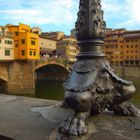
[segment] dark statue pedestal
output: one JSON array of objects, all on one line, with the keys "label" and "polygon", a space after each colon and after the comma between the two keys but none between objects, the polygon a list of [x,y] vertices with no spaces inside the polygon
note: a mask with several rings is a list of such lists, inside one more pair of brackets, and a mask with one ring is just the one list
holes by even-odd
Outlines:
[{"label": "dark statue pedestal", "polygon": [[87,135],[79,137],[75,136],[71,136],[60,134],[58,133],[57,129],[53,130],[50,135],[49,138],[49,140],[139,140],[140,136],[140,118],[128,117],[124,117],[116,115],[115,116],[112,112],[106,111],[98,115],[89,117],[86,121],[87,122],[88,131]]},{"label": "dark statue pedestal", "polygon": [[[106,56],[103,52],[103,48],[105,31],[106,25],[103,19],[103,12],[101,8],[101,0],[80,0],[79,8],[78,17],[76,24],[76,36],[78,41],[78,45],[80,49],[80,51],[77,57],[77,60],[74,65],[70,74],[64,83],[64,87],[65,91],[64,96],[64,106],[72,109],[75,113],[67,117],[67,119],[62,122],[58,129],[59,133],[67,137],[70,136],[81,136],[86,134],[86,140],[93,138],[89,135],[88,124],[96,121],[94,119],[90,122],[86,123],[88,117],[99,114],[103,112],[107,109],[115,114],[124,116],[135,117],[139,117],[139,113],[137,108],[133,105],[127,102],[128,100],[132,98],[136,90],[132,82],[131,81],[127,81],[119,77],[111,68],[106,62],[104,58]],[[111,134],[117,137],[116,131]],[[106,133],[103,131],[103,138]],[[101,119],[99,124],[103,123]],[[85,139],[82,136],[81,139]],[[65,137],[61,139],[65,139]]]}]

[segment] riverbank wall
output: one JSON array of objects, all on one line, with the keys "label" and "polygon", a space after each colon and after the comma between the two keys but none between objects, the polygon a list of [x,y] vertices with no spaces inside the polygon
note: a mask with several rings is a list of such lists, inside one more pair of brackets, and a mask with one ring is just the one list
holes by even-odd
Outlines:
[{"label": "riverbank wall", "polygon": [[140,67],[136,67],[124,66],[110,66],[114,69],[115,73],[117,73],[119,76],[124,77],[132,77],[136,78],[140,77]]}]

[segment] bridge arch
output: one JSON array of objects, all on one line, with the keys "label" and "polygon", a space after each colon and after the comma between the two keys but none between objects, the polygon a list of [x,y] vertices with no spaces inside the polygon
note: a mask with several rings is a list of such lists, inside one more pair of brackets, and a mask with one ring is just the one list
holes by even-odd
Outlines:
[{"label": "bridge arch", "polygon": [[64,65],[57,63],[44,63],[42,64],[37,66],[35,72],[35,81],[36,79],[35,86],[35,96],[39,98],[43,98],[57,100],[63,100],[64,96],[63,82],[65,80],[69,73],[69,71]]},{"label": "bridge arch", "polygon": [[7,79],[3,79],[3,77],[1,78],[0,76],[0,94],[4,94],[7,93]]},{"label": "bridge arch", "polygon": [[35,77],[36,81],[37,79],[40,80],[46,80],[44,79],[49,80],[62,80],[66,79],[67,75],[69,74],[69,70],[62,64],[54,62],[49,63],[47,62],[43,63],[42,63],[36,66],[35,69],[36,76]]}]

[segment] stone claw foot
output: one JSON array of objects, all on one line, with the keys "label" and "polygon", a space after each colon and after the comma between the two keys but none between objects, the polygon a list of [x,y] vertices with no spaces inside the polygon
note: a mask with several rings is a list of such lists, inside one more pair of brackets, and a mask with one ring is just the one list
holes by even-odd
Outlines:
[{"label": "stone claw foot", "polygon": [[72,116],[70,116],[63,122],[62,123],[58,129],[60,134],[62,134],[70,136],[79,136],[83,135],[87,133],[87,128],[85,122],[86,117],[85,117],[84,113],[80,113],[76,114]]},{"label": "stone claw foot", "polygon": [[127,116],[138,117],[140,116],[140,114],[138,110],[133,104],[125,102],[126,103],[118,104],[120,105],[115,105],[112,107],[111,108],[112,112],[113,110],[115,114]]}]

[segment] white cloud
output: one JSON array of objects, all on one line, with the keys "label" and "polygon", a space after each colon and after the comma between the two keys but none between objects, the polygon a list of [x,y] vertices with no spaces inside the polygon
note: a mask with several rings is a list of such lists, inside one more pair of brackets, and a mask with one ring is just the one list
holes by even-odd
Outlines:
[{"label": "white cloud", "polygon": [[102,6],[106,13],[115,14],[113,13],[118,13],[122,7],[122,5],[115,0],[111,1],[113,0],[102,0],[102,5],[104,6]]},{"label": "white cloud", "polygon": [[140,14],[140,7],[139,9],[140,4],[140,0],[103,0],[103,8],[105,12],[105,17],[108,23],[110,22],[111,23],[114,19],[116,22],[117,23],[112,25],[116,28],[120,28],[122,27],[130,29],[140,27],[140,17],[139,12]]},{"label": "white cloud", "polygon": [[[15,0],[18,1],[18,5],[14,4],[12,8],[10,3],[9,5],[8,3],[7,8],[0,10],[1,17],[4,19],[6,19],[14,23],[23,22],[27,24],[53,24],[69,24],[74,22],[76,16],[74,12],[73,11],[74,5],[75,7],[76,1],[74,0],[31,0],[26,2],[26,4],[24,0]],[[7,2],[2,2],[0,5],[0,6],[4,5],[3,6],[7,4]]]},{"label": "white cloud", "polygon": [[131,27],[138,26],[138,24],[140,28],[140,0],[126,0],[126,12],[128,16],[128,20],[127,18],[126,21],[123,22],[119,25],[122,26]]},{"label": "white cloud", "polygon": [[[49,24],[56,26],[63,26],[64,28],[69,26],[69,30],[74,27],[74,24],[77,18],[77,14],[79,2],[81,0],[27,0],[29,1],[21,0],[10,0],[8,1],[0,0],[0,20],[3,21],[3,20],[7,21],[7,23],[17,24],[20,22],[22,22],[26,24],[35,25],[39,25],[43,26]],[[104,15],[106,21],[109,26],[109,27],[116,28],[122,28],[120,27],[127,28],[132,28],[140,26],[140,15],[139,17],[140,10],[139,5],[140,7],[140,0],[102,0],[103,9],[105,14]]]}]

